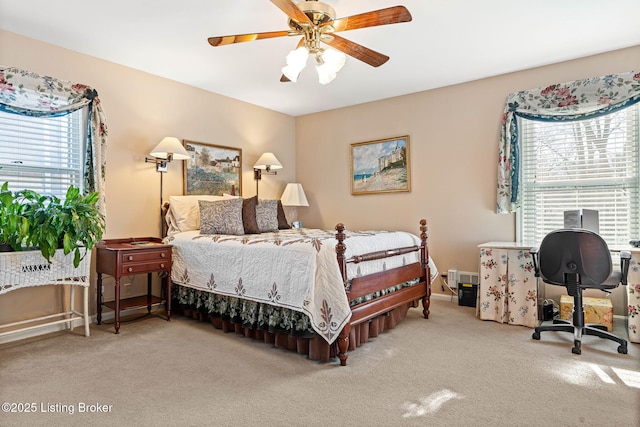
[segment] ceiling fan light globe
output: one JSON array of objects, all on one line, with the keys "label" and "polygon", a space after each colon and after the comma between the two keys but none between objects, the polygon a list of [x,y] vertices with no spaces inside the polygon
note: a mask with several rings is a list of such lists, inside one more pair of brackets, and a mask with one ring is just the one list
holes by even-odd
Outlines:
[{"label": "ceiling fan light globe", "polygon": [[292,82],[296,82],[302,70],[305,68],[308,57],[308,50],[302,46],[290,52],[289,53],[286,58],[287,65],[281,69],[282,73]]},{"label": "ceiling fan light globe", "polygon": [[294,50],[293,50],[287,55],[286,60],[287,65],[298,66],[301,70],[306,65],[307,59],[309,54],[307,49],[303,46],[301,46]]},{"label": "ceiling fan light globe", "polygon": [[323,62],[331,67],[336,74],[344,65],[346,61],[346,56],[344,53],[337,51],[333,49],[326,49],[322,55]]},{"label": "ceiling fan light globe", "polygon": [[326,84],[330,82],[335,79],[337,75],[330,65],[331,64],[324,63],[316,65],[316,70],[318,74],[320,84]]},{"label": "ceiling fan light globe", "polygon": [[297,82],[299,76],[301,72],[301,69],[296,68],[290,65],[287,65],[281,69],[283,75],[287,77],[291,82]]}]

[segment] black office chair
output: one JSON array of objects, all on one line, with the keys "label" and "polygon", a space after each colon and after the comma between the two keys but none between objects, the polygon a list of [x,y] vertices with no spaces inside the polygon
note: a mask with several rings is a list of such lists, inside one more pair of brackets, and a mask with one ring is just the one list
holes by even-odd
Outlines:
[{"label": "black office chair", "polygon": [[581,335],[592,335],[619,342],[618,353],[627,354],[627,341],[608,332],[605,325],[584,325],[583,289],[599,289],[606,292],[619,286],[619,284],[627,285],[627,277],[631,255],[628,251],[621,251],[621,271],[613,271],[610,252],[606,243],[599,234],[583,229],[562,229],[551,232],[545,236],[539,248],[531,248],[536,277],[541,277],[545,283],[566,287],[568,294],[574,298],[573,322],[562,320],[554,320],[553,325],[537,326],[531,338],[540,340],[540,332],[547,331],[574,332],[574,346],[571,351],[575,354],[581,354]]}]

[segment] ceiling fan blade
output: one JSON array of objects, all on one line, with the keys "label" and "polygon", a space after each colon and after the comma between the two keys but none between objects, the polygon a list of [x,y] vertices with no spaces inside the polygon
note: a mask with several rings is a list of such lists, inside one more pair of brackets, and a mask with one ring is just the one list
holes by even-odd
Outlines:
[{"label": "ceiling fan blade", "polygon": [[361,45],[341,37],[334,34],[329,34],[324,36],[321,40],[328,45],[372,66],[377,67],[383,64],[389,60],[388,56],[372,50]]},{"label": "ceiling fan blade", "polygon": [[409,11],[403,6],[395,6],[384,9],[377,10],[334,20],[331,25],[335,28],[335,31],[343,31],[375,26],[407,22],[411,21],[412,17]]},{"label": "ceiling fan blade", "polygon": [[294,2],[290,0],[271,0],[271,2],[284,12],[290,18],[300,23],[305,23],[310,25],[314,24],[312,22],[306,14],[300,10]]},{"label": "ceiling fan blade", "polygon": [[268,32],[247,34],[237,35],[223,36],[209,37],[208,40],[209,44],[213,46],[218,46],[264,39],[286,36],[296,34],[289,30],[285,31]]}]

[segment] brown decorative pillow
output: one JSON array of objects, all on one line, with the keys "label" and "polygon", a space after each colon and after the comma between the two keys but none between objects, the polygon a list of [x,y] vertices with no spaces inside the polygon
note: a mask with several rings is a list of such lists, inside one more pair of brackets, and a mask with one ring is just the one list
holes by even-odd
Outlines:
[{"label": "brown decorative pillow", "polygon": [[278,229],[282,230],[283,229],[289,229],[291,228],[287,221],[287,219],[284,211],[283,206],[280,200],[278,200],[277,209],[277,211]]},{"label": "brown decorative pillow", "polygon": [[256,206],[256,219],[260,233],[278,231],[277,206],[278,200],[259,200]]},{"label": "brown decorative pillow", "polygon": [[229,199],[218,201],[199,201],[200,217],[200,234],[216,234],[243,235],[244,231],[242,215],[242,211],[243,199],[238,198],[236,199]]},{"label": "brown decorative pillow", "polygon": [[245,234],[256,234],[261,233],[256,219],[256,212],[257,196],[253,196],[253,197],[243,200],[242,209],[242,217]]}]

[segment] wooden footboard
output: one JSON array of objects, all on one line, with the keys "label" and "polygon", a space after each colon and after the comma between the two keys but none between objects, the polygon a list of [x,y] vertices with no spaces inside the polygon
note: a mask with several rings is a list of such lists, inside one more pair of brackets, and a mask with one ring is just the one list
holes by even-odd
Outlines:
[{"label": "wooden footboard", "polygon": [[[426,219],[421,219],[420,224],[420,246],[414,246],[382,251],[378,251],[346,258],[345,227],[341,223],[336,226],[336,238],[338,242],[336,246],[337,259],[343,279],[346,293],[350,303],[357,298],[385,289],[390,286],[414,279],[420,279],[417,284],[369,301],[353,306],[350,322],[342,330],[337,341],[337,352],[341,365],[345,366],[348,357],[346,353],[350,349],[351,329],[361,324],[391,311],[402,306],[407,306],[421,299],[423,306],[423,315],[426,320],[429,316],[430,298],[430,274],[429,270]],[[363,262],[382,259],[419,250],[420,258],[419,262],[361,277],[353,278],[349,284],[347,274],[347,265],[351,263],[357,264]]]}]

